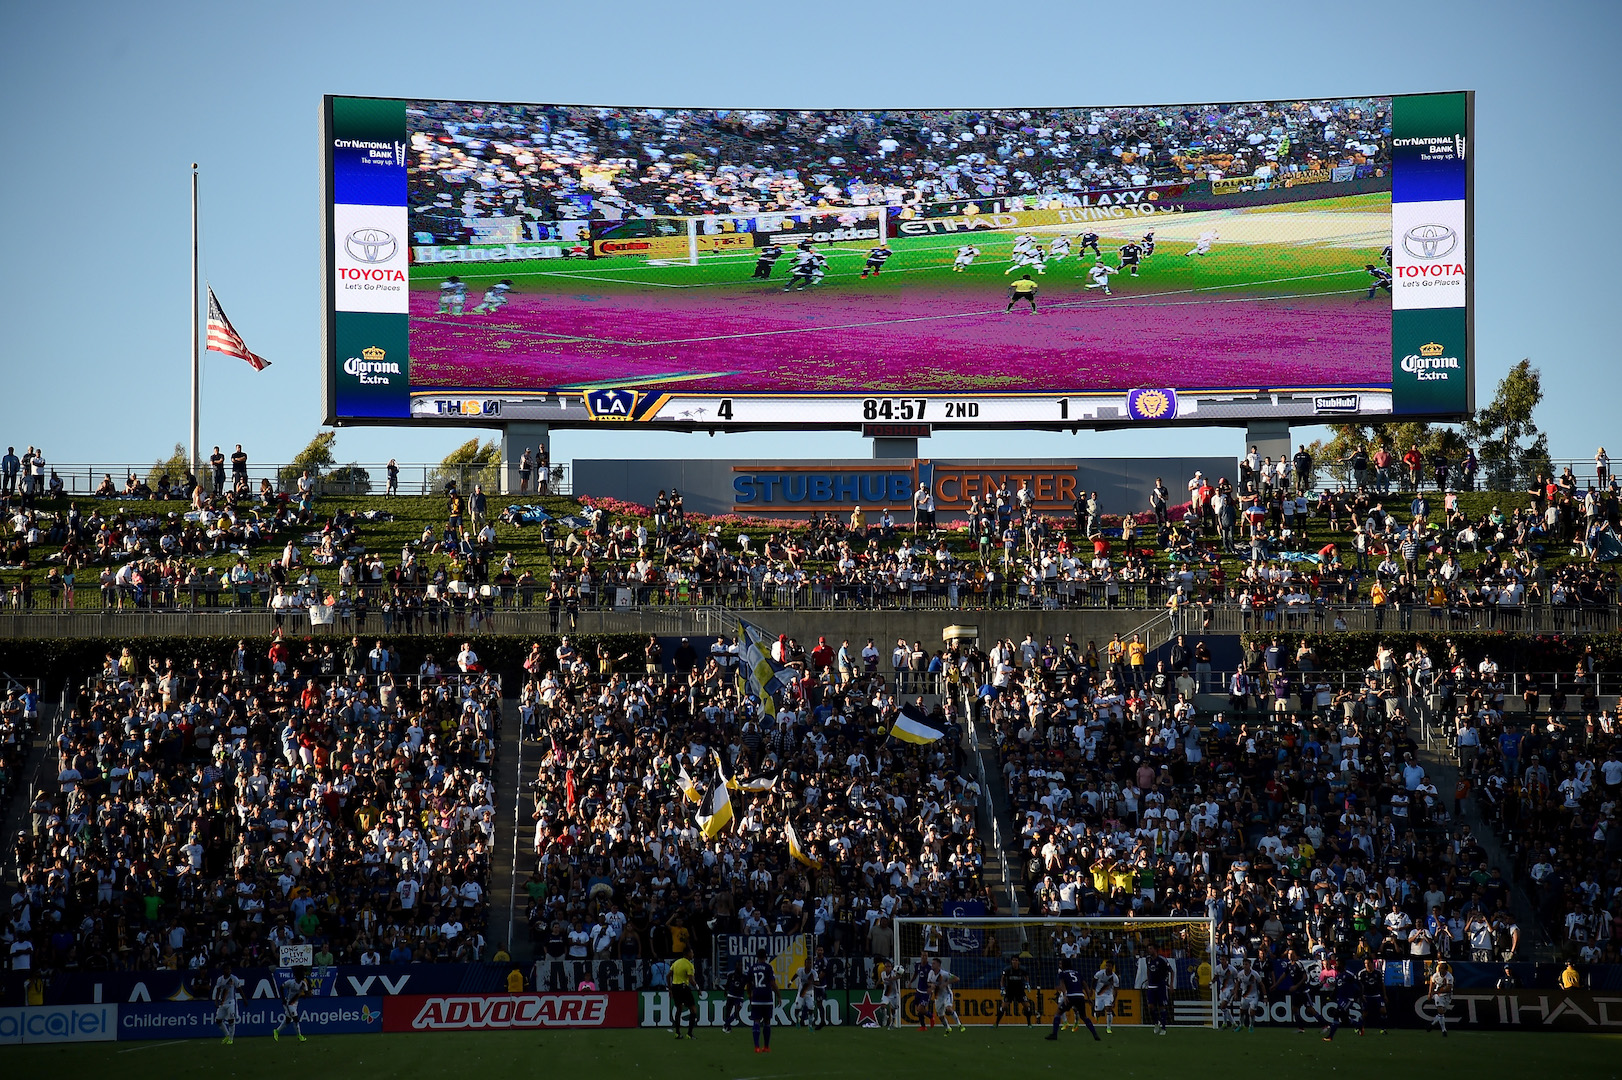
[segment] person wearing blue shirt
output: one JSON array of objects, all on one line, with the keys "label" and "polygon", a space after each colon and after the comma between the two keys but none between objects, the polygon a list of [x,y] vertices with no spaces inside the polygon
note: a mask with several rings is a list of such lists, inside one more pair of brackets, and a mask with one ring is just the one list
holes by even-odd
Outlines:
[{"label": "person wearing blue shirt", "polygon": [[[1059,970],[1055,1014],[1052,1024],[1052,1031],[1044,1038],[1050,1041],[1057,1041],[1061,1024],[1067,1012],[1072,1013],[1085,1026],[1095,1041],[1102,1041],[1088,1014],[1088,985],[1086,979],[1073,960],[1067,959]],[[1080,1026],[1074,1023],[1069,1026],[1073,1030]]]},{"label": "person wearing blue shirt", "polygon": [[756,961],[749,970],[749,987],[752,1030],[756,1053],[770,1052],[772,1018],[777,1002],[778,989],[774,970],[767,961],[767,949],[759,948],[756,953]]}]

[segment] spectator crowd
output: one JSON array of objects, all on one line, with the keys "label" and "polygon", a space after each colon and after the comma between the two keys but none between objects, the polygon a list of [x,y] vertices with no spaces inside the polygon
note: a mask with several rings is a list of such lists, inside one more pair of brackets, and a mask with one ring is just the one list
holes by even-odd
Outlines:
[{"label": "spectator crowd", "polygon": [[430,657],[415,674],[400,673],[398,656],[381,642],[367,648],[358,638],[340,651],[278,640],[261,656],[240,645],[224,665],[111,652],[57,729],[55,783],[40,791],[12,851],[12,892],[5,936],[14,969],[87,970],[168,969],[201,972],[222,963],[275,965],[278,945],[311,944],[319,964],[475,960],[486,954],[488,889],[496,799],[492,776],[500,713],[499,682],[493,675],[440,670]]},{"label": "spectator crowd", "polygon": [[676,215],[744,219],[816,207],[903,206],[925,214],[929,205],[963,199],[1030,197],[1076,205],[1086,191],[1241,176],[1265,182],[1346,165],[1370,170],[1390,167],[1390,100],[1358,99],[1167,107],[904,111],[683,110],[411,102],[410,203],[418,243],[468,243],[491,218],[526,222],[530,238],[557,237],[560,223]]}]

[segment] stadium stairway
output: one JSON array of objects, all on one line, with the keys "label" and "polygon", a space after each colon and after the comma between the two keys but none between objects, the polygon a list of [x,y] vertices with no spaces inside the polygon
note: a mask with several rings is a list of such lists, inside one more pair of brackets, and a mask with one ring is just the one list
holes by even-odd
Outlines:
[{"label": "stadium stairway", "polygon": [[[1491,824],[1480,815],[1477,800],[1469,797],[1462,803],[1458,823],[1467,826],[1487,857],[1489,869],[1498,868],[1510,886],[1509,894],[1512,913],[1522,928],[1520,959],[1553,960],[1559,955],[1549,931],[1537,917],[1535,906],[1515,874],[1512,856]],[[1418,746],[1416,758],[1436,787],[1440,797],[1451,804],[1460,773],[1450,740],[1440,732],[1427,729],[1432,716],[1431,704],[1421,696],[1400,699],[1411,720],[1410,732]]]},{"label": "stadium stairway", "polygon": [[27,754],[17,774],[15,785],[5,817],[4,871],[9,874],[15,870],[16,844],[9,842],[20,832],[32,832],[30,808],[36,794],[42,790],[56,790],[57,771],[52,742],[57,719],[58,706],[54,701],[41,700],[39,723],[31,735]]},{"label": "stadium stairway", "polygon": [[978,826],[983,843],[982,881],[995,900],[999,915],[1014,916],[1032,911],[1024,871],[1024,859],[1019,847],[1019,832],[1014,820],[996,748],[984,727],[974,726],[965,737],[965,749],[978,762],[971,765],[981,775],[984,795]]},{"label": "stadium stairway", "polygon": [[524,765],[529,764],[532,776],[534,765],[523,761],[521,722],[516,699],[503,698],[501,736],[497,751],[495,787],[498,802],[496,839],[492,859],[490,887],[488,891],[490,910],[489,951],[504,946],[516,961],[530,960],[530,943],[525,922],[525,903],[518,867],[520,844],[523,851],[532,850],[533,825],[529,820],[530,803],[523,774]]}]

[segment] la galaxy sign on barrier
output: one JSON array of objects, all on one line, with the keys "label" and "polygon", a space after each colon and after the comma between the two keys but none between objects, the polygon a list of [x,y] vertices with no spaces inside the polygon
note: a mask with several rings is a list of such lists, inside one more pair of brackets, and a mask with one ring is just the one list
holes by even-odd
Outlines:
[{"label": "la galaxy sign on barrier", "polygon": [[865,429],[1079,428],[1390,416],[1460,418],[1474,410],[1472,308],[1472,92],[1210,104],[905,111],[645,108],[332,97],[323,99],[326,410],[328,423],[534,423],[615,430]]}]

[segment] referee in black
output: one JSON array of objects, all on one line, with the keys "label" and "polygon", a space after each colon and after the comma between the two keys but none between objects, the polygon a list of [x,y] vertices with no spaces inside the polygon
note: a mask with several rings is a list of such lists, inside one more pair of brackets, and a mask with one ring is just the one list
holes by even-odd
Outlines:
[{"label": "referee in black", "polygon": [[694,991],[696,978],[692,949],[689,945],[672,966],[670,975],[671,987],[671,1012],[673,1029],[678,1040],[682,1038],[681,1021],[684,1011],[688,1019],[686,1036],[690,1039],[695,1037],[698,1018],[698,1009]]}]

